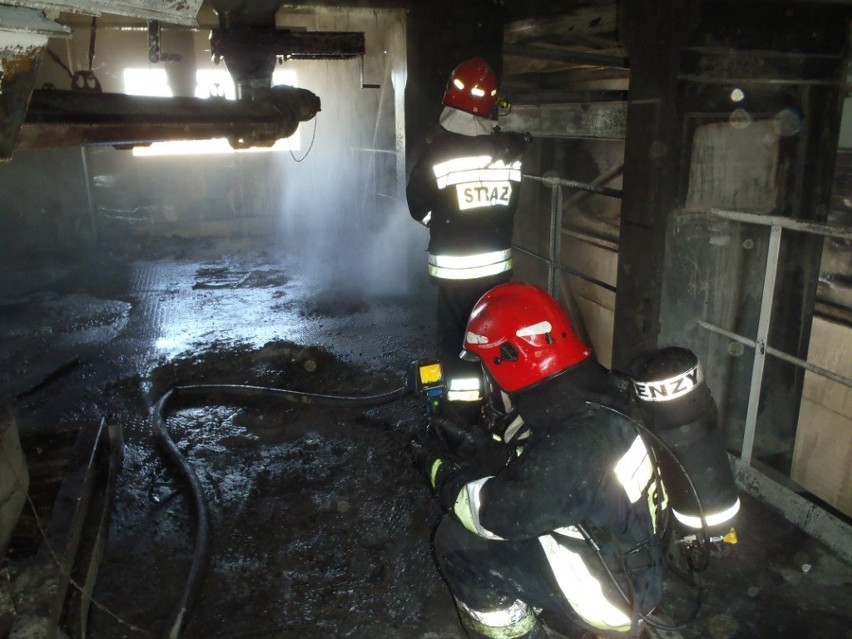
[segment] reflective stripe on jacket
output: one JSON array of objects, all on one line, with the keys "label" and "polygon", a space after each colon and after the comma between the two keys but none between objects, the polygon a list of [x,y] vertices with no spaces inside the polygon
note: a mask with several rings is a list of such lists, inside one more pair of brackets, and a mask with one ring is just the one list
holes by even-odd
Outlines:
[{"label": "reflective stripe on jacket", "polygon": [[658,513],[665,508],[665,497],[647,446],[628,418],[603,406],[608,394],[605,369],[591,359],[536,388],[517,395],[519,411],[532,432],[522,452],[493,477],[481,476],[465,484],[456,496],[453,511],[461,523],[474,534],[497,542],[536,539],[542,550],[542,569],[551,572],[572,609],[589,624],[599,629],[624,631],[631,626],[631,610],[614,588],[597,557],[576,526],[581,523],[606,539],[604,555],[613,562],[618,553],[640,548],[630,558],[642,561],[631,566],[632,584],[620,583],[625,592],[633,592],[643,613],[656,606],[662,594],[662,549],[657,543]]},{"label": "reflective stripe on jacket", "polygon": [[461,256],[428,254],[429,275],[440,279],[459,280],[467,280],[496,275],[511,270],[512,266],[511,249]]},{"label": "reflective stripe on jacket", "polygon": [[512,267],[510,254],[514,216],[517,209],[522,175],[521,155],[526,144],[522,136],[512,133],[494,133],[490,135],[465,136],[439,129],[426,146],[411,173],[406,192],[410,213],[415,220],[428,224],[430,231],[429,254],[429,272],[432,277],[444,280],[468,280],[491,276],[510,271]]}]

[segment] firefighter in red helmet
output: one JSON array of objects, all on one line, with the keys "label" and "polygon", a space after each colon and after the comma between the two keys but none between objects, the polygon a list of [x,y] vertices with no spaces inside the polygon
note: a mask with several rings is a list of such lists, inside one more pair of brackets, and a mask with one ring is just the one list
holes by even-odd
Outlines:
[{"label": "firefighter in red helmet", "polygon": [[438,443],[440,437],[412,443],[413,454],[447,512],[434,536],[434,551],[469,638],[545,639],[542,618],[548,618],[581,634],[633,637],[642,632],[642,620],[658,603],[662,595],[663,553],[660,537],[667,511],[656,462],[635,424],[625,415],[629,410],[627,395],[613,374],[596,361],[590,349],[574,334],[567,315],[553,298],[537,287],[522,283],[505,283],[490,290],[475,304],[466,327],[462,353],[479,360],[493,382],[510,396],[529,430],[529,438],[502,458],[462,454]]},{"label": "firefighter in red helmet", "polygon": [[511,279],[512,264],[511,245],[514,215],[517,210],[522,171],[522,157],[530,136],[503,132],[496,126],[498,85],[495,73],[483,59],[475,58],[461,63],[453,70],[446,85],[439,125],[427,138],[424,149],[412,170],[407,187],[407,199],[411,216],[429,228],[428,269],[431,282],[438,287],[437,318],[438,356],[444,363],[448,387],[447,398],[474,422],[483,394],[480,368],[458,360],[458,349],[471,308],[486,290]]}]

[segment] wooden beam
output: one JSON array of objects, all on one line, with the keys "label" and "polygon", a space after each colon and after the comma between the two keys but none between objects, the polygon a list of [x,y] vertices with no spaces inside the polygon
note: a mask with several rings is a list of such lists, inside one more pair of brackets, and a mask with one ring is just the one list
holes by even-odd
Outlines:
[{"label": "wooden beam", "polygon": [[572,88],[567,90],[553,89],[513,89],[506,92],[510,102],[525,106],[552,106],[583,103],[603,103],[608,104],[612,103],[627,102],[628,96],[628,90],[576,90]]},{"label": "wooden beam", "polygon": [[534,73],[551,76],[547,80],[556,83],[573,80],[578,76],[600,78],[629,77],[629,70],[622,68],[585,63],[581,64],[565,61],[546,60],[539,58],[532,58],[520,55],[504,54],[504,68],[503,77],[507,79],[512,76]]},{"label": "wooden beam", "polygon": [[165,23],[178,24],[193,27],[197,26],[196,18],[203,0],[162,0],[155,2],[148,0],[6,0],[4,4],[20,5],[40,9],[67,12],[71,14],[84,14],[92,16],[100,16],[102,12],[108,14],[114,14],[147,20],[159,20]]},{"label": "wooden beam", "polygon": [[627,103],[623,102],[571,104],[538,106],[528,105],[514,105],[510,114],[500,119],[500,126],[505,130],[529,132],[535,137],[558,138],[623,140],[626,130]]},{"label": "wooden beam", "polygon": [[625,69],[629,68],[629,58],[622,56],[605,55],[594,51],[584,51],[551,45],[544,45],[540,44],[532,45],[504,44],[503,51],[505,55],[512,55],[541,60],[545,60],[578,64],[592,65]]},{"label": "wooden beam", "polygon": [[[20,598],[16,610],[17,616],[11,632],[12,637],[36,636],[51,639],[65,636],[60,627],[74,567],[93,497],[100,487],[101,472],[110,449],[108,429],[104,419],[98,424],[87,424],[79,432],[68,466],[69,470],[63,480],[44,533],[44,541],[35,557],[30,560],[22,572],[16,576],[15,585],[25,595]],[[120,459],[113,464],[113,470],[117,472]],[[110,514],[105,509],[100,516]]]},{"label": "wooden beam", "polygon": [[553,38],[577,36],[588,37],[594,37],[611,36],[617,32],[617,2],[614,1],[601,6],[583,7],[572,12],[550,18],[538,17],[520,20],[509,23],[504,30],[504,43],[515,43],[534,38]]}]

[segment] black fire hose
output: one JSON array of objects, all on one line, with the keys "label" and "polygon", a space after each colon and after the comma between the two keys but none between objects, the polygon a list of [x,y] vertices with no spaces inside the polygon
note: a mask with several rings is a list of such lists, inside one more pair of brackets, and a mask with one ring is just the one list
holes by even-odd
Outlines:
[{"label": "black fire hose", "polygon": [[178,639],[186,622],[188,613],[195,601],[198,589],[208,562],[209,548],[209,510],[199,479],[168,434],[165,427],[166,409],[169,400],[178,396],[191,397],[203,397],[213,393],[235,399],[276,398],[299,404],[314,404],[328,406],[349,406],[372,407],[388,404],[401,398],[411,391],[405,386],[383,394],[368,396],[342,396],[246,385],[208,384],[175,387],[162,396],[155,406],[152,422],[152,429],[157,443],[169,461],[175,465],[189,486],[192,493],[196,524],[196,537],[192,563],[183,591],[163,636],[167,639]]}]

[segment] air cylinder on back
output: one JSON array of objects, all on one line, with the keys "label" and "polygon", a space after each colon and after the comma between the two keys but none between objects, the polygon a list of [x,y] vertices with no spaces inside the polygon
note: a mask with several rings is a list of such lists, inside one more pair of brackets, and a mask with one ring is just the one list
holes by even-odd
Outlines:
[{"label": "air cylinder on back", "polygon": [[[705,382],[702,368],[696,355],[686,348],[668,347],[637,357],[629,367],[635,402],[644,423],[673,452],[677,463],[665,451],[657,454],[661,472],[675,518],[686,528],[698,531],[702,529],[701,515],[702,511],[709,531],[728,530],[741,505],[717,420],[717,407]],[[684,475],[684,469],[692,484]]]}]

